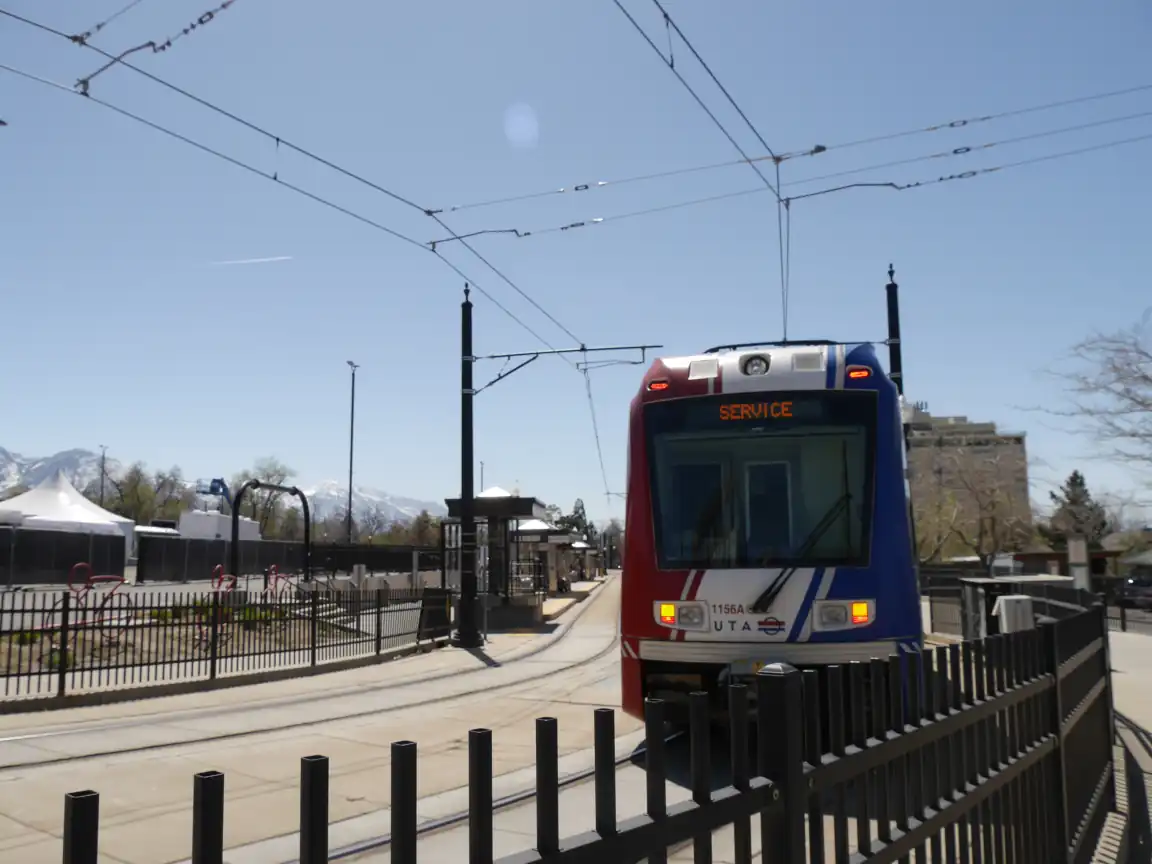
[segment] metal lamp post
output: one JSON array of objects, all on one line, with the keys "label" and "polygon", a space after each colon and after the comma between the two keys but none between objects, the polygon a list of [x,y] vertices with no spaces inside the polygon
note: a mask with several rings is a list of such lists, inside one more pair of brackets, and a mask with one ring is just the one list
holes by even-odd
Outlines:
[{"label": "metal lamp post", "polygon": [[346,525],[347,541],[350,546],[353,541],[353,480],[354,446],[355,401],[356,385],[356,371],[360,366],[349,359],[347,364],[351,370],[350,434],[349,455],[349,469],[347,510],[346,515]]},{"label": "metal lamp post", "polygon": [[106,467],[106,455],[107,445],[99,445],[101,451],[100,472],[99,503],[102,508],[105,502],[105,489]]}]

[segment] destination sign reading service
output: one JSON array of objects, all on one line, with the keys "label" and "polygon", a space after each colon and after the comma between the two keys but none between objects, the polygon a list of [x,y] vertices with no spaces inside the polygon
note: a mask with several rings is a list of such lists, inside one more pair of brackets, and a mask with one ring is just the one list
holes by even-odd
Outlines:
[{"label": "destination sign reading service", "polygon": [[720,420],[727,421],[774,419],[789,418],[793,416],[793,401],[774,401],[770,402],[723,404],[719,407]]},{"label": "destination sign reading service", "polygon": [[767,429],[777,428],[781,430],[813,425],[867,425],[875,422],[877,406],[875,391],[854,392],[814,390],[805,391],[734,393],[652,402],[645,406],[646,426],[651,434],[695,432],[706,430]]}]

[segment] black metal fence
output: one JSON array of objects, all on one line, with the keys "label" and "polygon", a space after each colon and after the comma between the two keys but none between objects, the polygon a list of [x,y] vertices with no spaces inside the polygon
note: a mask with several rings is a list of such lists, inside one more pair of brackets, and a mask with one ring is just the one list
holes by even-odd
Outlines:
[{"label": "black metal fence", "polygon": [[382,654],[449,635],[451,594],[441,589],[352,591],[304,590],[286,583],[273,584],[267,591],[139,592],[114,583],[110,586],[85,586],[74,592],[13,592],[0,595],[0,675],[5,699],[52,699],[79,692],[161,684],[301,667]]},{"label": "black metal fence", "polygon": [[66,583],[69,570],[78,562],[88,562],[97,574],[124,576],[127,541],[125,535],[86,534],[10,527],[0,527],[0,586],[49,585]]},{"label": "black metal fence", "polygon": [[[1112,748],[1114,734],[1104,609],[1099,606],[1032,630],[830,669],[824,675],[779,664],[762,669],[752,688],[732,683],[727,691],[730,721],[730,783],[714,790],[708,694],[690,695],[690,801],[668,806],[665,705],[655,698],[646,701],[646,812],[618,822],[612,710],[599,708],[595,713],[594,831],[562,839],[556,719],[536,720],[535,848],[500,859],[499,864],[598,864],[606,862],[667,862],[669,854],[690,843],[696,862],[711,862],[718,831],[726,833],[736,864],[819,862],[888,864],[916,860],[1084,864],[1091,859],[1107,813],[1115,806]],[[383,841],[394,864],[420,861],[416,743],[404,740],[391,745],[391,836]],[[490,729],[469,732],[468,852],[452,859],[492,864],[494,838],[493,759]],[[301,761],[299,864],[329,861],[328,758],[310,755]],[[195,776],[191,851],[194,864],[223,861],[224,774],[207,772]],[[99,794],[87,790],[65,796],[64,864],[94,861],[98,846]],[[824,741],[820,716],[846,717]],[[753,698],[756,710],[754,743],[748,719]]]},{"label": "black metal fence", "polygon": [[[1024,583],[1014,586],[1015,591],[1033,597],[1035,614],[1056,619],[1066,618],[1077,614],[1089,605],[1102,602],[1101,596],[1071,587],[1041,583],[1037,584]],[[1152,635],[1152,612],[1107,605],[1108,629]]]},{"label": "black metal fence", "polygon": [[[156,536],[141,536],[138,541],[137,583],[204,581],[210,579],[216,566],[228,567],[231,542],[226,540]],[[364,564],[370,573],[411,572],[415,562],[423,570],[440,570],[439,550],[435,548],[357,544],[312,544],[310,560],[313,573],[351,572],[355,564]],[[262,573],[272,566],[285,573],[301,573],[303,569],[303,543],[289,541],[254,540],[240,543],[240,576]]]}]

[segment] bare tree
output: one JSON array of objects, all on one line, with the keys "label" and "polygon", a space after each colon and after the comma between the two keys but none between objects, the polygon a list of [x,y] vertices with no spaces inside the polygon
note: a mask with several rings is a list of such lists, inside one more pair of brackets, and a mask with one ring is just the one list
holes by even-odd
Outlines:
[{"label": "bare tree", "polygon": [[1152,469],[1152,307],[1139,324],[1110,334],[1095,334],[1072,348],[1072,356],[1078,365],[1073,371],[1056,373],[1067,385],[1072,405],[1063,409],[1044,408],[1046,414],[1072,419],[1076,431],[1086,435],[1100,446],[1102,457],[1146,470]]},{"label": "bare tree", "polygon": [[1098,501],[1103,505],[1106,515],[1109,532],[1132,532],[1142,530],[1148,523],[1147,502],[1141,500],[1139,496],[1134,493],[1123,494],[1110,492],[1100,494]]},{"label": "bare tree", "polygon": [[387,531],[389,522],[385,513],[378,504],[365,512],[360,521],[359,531],[362,536],[366,537],[374,537],[382,534]]},{"label": "bare tree", "polygon": [[192,506],[196,495],[184,480],[181,469],[176,465],[166,472],[160,470],[153,478],[153,518],[172,519],[178,518],[180,513]]},{"label": "bare tree", "polygon": [[917,554],[921,565],[938,560],[953,549],[960,542],[955,531],[960,512],[960,506],[954,494],[948,493],[919,507],[914,504],[913,510],[916,527]]},{"label": "bare tree", "polygon": [[1019,469],[1008,463],[1003,453],[997,453],[985,447],[959,447],[944,456],[946,488],[954,497],[958,511],[951,530],[966,550],[978,557],[983,568],[990,571],[995,558],[999,554],[1022,551],[1033,538],[1030,503],[1025,480],[1017,475]]},{"label": "bare tree", "polygon": [[[266,457],[256,461],[252,469],[242,472],[233,479],[233,489],[238,489],[246,480],[254,479],[266,484],[281,486],[287,485],[289,480],[295,476],[294,471],[274,457]],[[250,517],[259,523],[261,534],[266,534],[276,521],[283,493],[267,489],[250,494]]]}]

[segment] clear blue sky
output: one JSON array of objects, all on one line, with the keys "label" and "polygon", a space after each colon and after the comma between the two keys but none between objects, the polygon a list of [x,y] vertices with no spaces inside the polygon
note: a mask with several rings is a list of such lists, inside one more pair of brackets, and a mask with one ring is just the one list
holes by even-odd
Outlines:
[{"label": "clear blue sky", "polygon": [[[3,269],[2,446],[32,455],[107,443],[111,455],[160,467],[179,463],[190,477],[228,475],[266,454],[284,459],[305,483],[346,475],[349,358],[359,363],[357,482],[428,500],[458,493],[458,322],[461,279],[428,254],[80,99],[0,72],[0,262]],[[609,0],[380,3],[241,0],[163,54],[137,53],[137,64],[421,203],[436,207],[732,159],[734,150]],[[961,413],[1028,431],[1036,481],[1056,480],[1082,463],[1083,445],[1019,406],[1060,402],[1060,388],[1039,374],[1089,331],[1130,325],[1149,306],[1151,142],[905,192],[858,190],[794,204],[790,333],[853,340],[884,337],[884,269],[893,260],[902,286],[908,392],[936,413]],[[775,149],[788,152],[1150,82],[1151,7],[1137,0],[945,4],[667,0],[667,8]],[[651,342],[683,354],[728,341],[781,335],[775,208],[765,194],[521,240],[507,235],[476,238],[476,247],[588,345]],[[580,495],[594,516],[622,515],[622,501],[605,503],[582,378],[556,359],[539,361],[478,398],[476,436],[487,479],[568,507]],[[93,80],[92,92],[427,242],[445,235],[426,217],[320,167],[120,67]],[[452,229],[540,228],[756,186],[751,170],[737,168],[478,210],[451,217]],[[1151,92],[798,160],[783,165],[786,181],[1152,109]],[[874,172],[854,179],[908,182],[1152,132],[1152,117],[974,154]],[[69,84],[103,63],[96,54],[0,18],[0,61]],[[593,390],[610,487],[624,489],[627,407],[643,370],[628,365],[594,373]],[[214,0],[145,0],[92,40],[111,52],[176,33]],[[70,32],[84,31],[123,2],[0,0],[1,6]],[[455,262],[555,346],[571,341],[462,248],[445,248]],[[533,349],[536,340],[478,297],[476,349],[480,354]],[[675,62],[750,152],[762,152],[681,45]],[[505,113],[516,103],[532,106],[540,126],[535,147],[514,147],[505,135]],[[1121,469],[1088,465],[1089,485],[1119,490],[1132,482]],[[649,0],[624,3],[666,49],[664,27]],[[212,262],[282,256],[290,261],[215,267]]]}]

